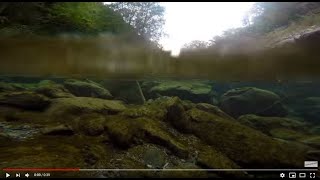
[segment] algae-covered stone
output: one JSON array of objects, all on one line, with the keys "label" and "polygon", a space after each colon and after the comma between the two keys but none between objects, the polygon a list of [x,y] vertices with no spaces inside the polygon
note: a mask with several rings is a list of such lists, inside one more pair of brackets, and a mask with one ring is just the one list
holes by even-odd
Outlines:
[{"label": "algae-covered stone", "polygon": [[74,97],[64,86],[56,83],[50,80],[43,80],[38,83],[38,87],[33,90],[38,93],[39,93],[51,98],[59,98]]},{"label": "algae-covered stone", "polygon": [[0,92],[14,91],[21,90],[25,90],[22,88],[20,88],[13,84],[4,82],[0,82]]},{"label": "algae-covered stone", "polygon": [[0,96],[0,104],[5,105],[7,105],[21,108],[31,110],[42,110],[46,108],[50,103],[49,99],[46,97],[42,95],[37,94],[33,92],[25,91],[21,91],[23,92],[13,92],[1,93]]},{"label": "algae-covered stone", "polygon": [[100,85],[91,81],[82,81],[73,79],[69,79],[64,82],[64,86],[73,94],[76,96],[85,97],[94,97],[106,99],[111,99],[112,97],[112,96],[108,90],[104,88]]},{"label": "algae-covered stone", "polygon": [[278,138],[288,140],[295,140],[308,136],[305,134],[294,130],[283,128],[274,128],[276,129],[272,129],[269,131],[270,135],[276,138]]},{"label": "algae-covered stone", "polygon": [[65,125],[56,125],[58,126],[49,127],[42,129],[42,133],[46,135],[62,135],[66,136],[73,135],[74,133],[73,131],[69,126]]},{"label": "algae-covered stone", "polygon": [[167,148],[175,154],[180,157],[187,157],[188,155],[187,148],[181,143],[169,132],[165,128],[163,124],[158,121],[146,118],[141,118],[128,120],[123,117],[119,116],[114,116],[107,118],[105,126],[107,131],[114,143],[120,147],[125,148],[131,147],[134,145],[143,141],[156,144],[163,146]]},{"label": "algae-covered stone", "polygon": [[265,90],[252,87],[245,87],[243,88],[238,88],[227,91],[226,93],[222,95],[221,100],[220,106],[223,111],[232,116],[236,118],[242,115],[247,114],[254,114],[264,116],[277,116],[281,117],[287,115],[287,111],[285,107],[281,104],[281,98],[276,94],[270,91]]},{"label": "algae-covered stone", "polygon": [[87,114],[85,115],[80,117],[78,120],[79,127],[80,131],[89,136],[98,136],[102,134],[104,130],[104,127],[105,119],[102,115],[96,114]]},{"label": "algae-covered stone", "polygon": [[57,98],[52,100],[52,103],[50,107],[47,111],[47,113],[56,116],[75,114],[76,115],[92,112],[108,113],[117,113],[122,111],[126,108],[121,101],[109,100],[100,99],[96,98],[84,97],[76,97],[72,98]]},{"label": "algae-covered stone", "polygon": [[[291,166],[299,167],[301,161],[303,161],[306,153],[306,149],[298,147],[294,150],[286,145],[285,145],[258,131],[243,125],[235,121],[231,121],[213,113],[208,113],[204,111],[194,108],[185,112],[178,99],[173,98],[171,104],[168,108],[168,121],[174,124],[175,122],[175,127],[181,131],[184,132],[183,128],[187,128],[188,132],[195,135],[205,142],[214,147],[219,151],[224,153],[228,157],[239,165],[247,167],[259,166],[268,167],[286,167]],[[294,159],[290,158],[293,154],[296,158]],[[172,114],[169,114],[171,110]]]},{"label": "algae-covered stone", "polygon": [[171,96],[169,97],[177,96],[182,99],[185,100],[189,100],[193,102],[199,103],[200,102],[204,102],[214,104],[212,103],[216,102],[215,98],[215,94],[211,86],[205,83],[200,82],[196,81],[160,81],[162,82],[156,84],[150,89],[148,89],[144,88],[152,99],[161,96]]},{"label": "algae-covered stone", "polygon": [[293,140],[297,141],[300,139],[308,137],[310,133],[314,133],[312,131],[308,131],[310,127],[308,123],[289,118],[277,117],[264,117],[253,115],[249,114],[251,115],[243,115],[238,118],[238,121],[243,124],[247,126],[258,130],[262,132],[275,138],[278,138],[288,140]]},{"label": "algae-covered stone", "polygon": [[216,106],[210,104],[204,103],[198,103],[197,105],[196,103],[196,108],[197,108],[204,111],[218,115],[227,119],[235,120],[232,117],[225,113],[220,109]]},{"label": "algae-covered stone", "polygon": [[150,144],[142,144],[144,145],[139,145],[132,148],[128,149],[128,155],[134,159],[136,159],[136,160],[144,163],[146,167],[148,166],[155,169],[156,168],[160,168],[161,170],[168,160],[168,158],[166,152],[162,149]]},{"label": "algae-covered stone", "polygon": [[312,136],[310,137],[305,138],[301,139],[300,138],[300,142],[302,142],[308,145],[316,148],[320,148],[320,136]]}]

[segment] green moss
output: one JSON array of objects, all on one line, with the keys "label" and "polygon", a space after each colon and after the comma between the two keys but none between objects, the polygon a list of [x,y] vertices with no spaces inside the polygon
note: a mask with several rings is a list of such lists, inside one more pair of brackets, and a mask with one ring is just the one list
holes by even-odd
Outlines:
[{"label": "green moss", "polygon": [[293,119],[277,117],[262,117],[251,114],[249,115],[245,115],[238,117],[238,121],[245,125],[258,130],[265,133],[265,134],[269,134],[272,129],[278,128],[282,128],[300,131],[301,132],[305,132],[307,129],[307,123]]},{"label": "green moss", "polygon": [[146,141],[150,143],[154,143],[165,147],[172,151],[175,154],[180,157],[184,157],[188,156],[187,150],[185,146],[176,139],[166,128],[163,124],[158,121],[146,118],[130,119],[126,119],[125,117],[117,116],[112,117],[106,120],[106,129],[114,143],[123,148],[127,148],[142,141]]},{"label": "green moss", "polygon": [[320,148],[320,136],[310,136],[312,137],[308,137],[300,139],[299,140],[299,141],[304,143],[308,145],[316,148]]},{"label": "green moss", "polygon": [[106,99],[111,99],[112,97],[112,96],[108,90],[103,88],[102,86],[92,81],[86,80],[88,81],[82,81],[73,79],[69,79],[64,82],[64,86],[73,94],[77,96],[84,97],[94,97]]},{"label": "green moss", "polygon": [[52,98],[61,98],[70,97],[74,97],[70,92],[61,85],[54,82],[50,80],[43,80],[38,83],[37,88],[34,89],[35,92],[45,95]]},{"label": "green moss", "polygon": [[126,108],[122,102],[120,101],[107,100],[95,98],[85,97],[75,97],[73,98],[61,98],[53,99],[50,107],[47,111],[48,114],[59,118],[65,118],[66,116],[73,115],[71,114],[76,115],[95,112],[104,113],[117,113],[122,111]]},{"label": "green moss", "polygon": [[103,116],[98,114],[93,113],[91,114],[87,114],[83,116],[76,120],[79,122],[73,124],[78,124],[78,128],[80,132],[84,133],[85,135],[92,136],[97,136],[101,135],[104,131],[104,127],[105,119]]},{"label": "green moss", "polygon": [[269,133],[270,133],[272,137],[288,140],[296,140],[307,136],[307,135],[300,132],[295,131],[293,130],[281,128],[277,128],[275,129],[271,129]]},{"label": "green moss", "polygon": [[193,102],[204,102],[213,103],[213,100],[214,94],[210,85],[197,81],[162,81],[161,83],[157,84],[150,89],[148,89],[147,94],[153,98],[159,96],[159,95],[164,96],[177,96],[184,100],[189,100]]}]

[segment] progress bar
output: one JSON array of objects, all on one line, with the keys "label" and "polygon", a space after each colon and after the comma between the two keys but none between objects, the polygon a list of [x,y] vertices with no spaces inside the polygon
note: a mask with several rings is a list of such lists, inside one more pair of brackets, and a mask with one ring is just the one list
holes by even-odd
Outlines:
[{"label": "progress bar", "polygon": [[318,169],[89,169],[71,168],[4,168],[3,171],[8,172],[19,172],[17,171],[24,172],[51,172],[58,171],[62,172],[81,171],[282,171],[280,172],[289,171],[318,171]]},{"label": "progress bar", "polygon": [[318,169],[79,169],[79,171],[318,171]]}]

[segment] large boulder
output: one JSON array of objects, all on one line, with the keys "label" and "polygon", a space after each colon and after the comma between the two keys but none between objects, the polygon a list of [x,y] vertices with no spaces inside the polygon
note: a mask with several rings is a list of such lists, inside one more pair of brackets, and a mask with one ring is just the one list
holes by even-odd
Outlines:
[{"label": "large boulder", "polygon": [[223,111],[232,116],[236,118],[242,115],[247,114],[254,114],[262,116],[275,116],[282,117],[287,115],[287,109],[283,106],[281,102],[281,98],[276,94],[270,91],[265,90],[252,87],[245,87],[241,88],[238,88],[230,90],[223,94],[221,98],[220,107]]},{"label": "large boulder", "polygon": [[19,92],[15,92],[1,93],[0,96],[0,103],[1,105],[5,105],[12,106],[28,110],[42,110],[46,108],[50,103],[49,99],[46,97],[42,95],[37,94],[33,92],[26,91],[23,91]]},{"label": "large boulder", "polygon": [[212,89],[211,85],[207,84],[203,82],[195,81],[184,81],[180,80],[182,81],[159,81],[151,83],[150,82],[146,82],[142,83],[142,87],[145,93],[151,98],[156,98],[162,96],[167,96],[171,97],[176,96],[184,100],[189,100],[195,103],[199,103],[203,102],[205,103],[216,104],[217,102],[215,97],[215,93]]},{"label": "large boulder", "polygon": [[223,153],[232,160],[243,167],[251,168],[256,167],[282,168],[287,167],[300,167],[308,149],[305,147],[296,146],[292,144],[278,141],[258,131],[230,119],[226,119],[218,115],[200,110],[195,108],[185,111],[179,99],[178,98],[174,98],[168,101],[168,115],[167,120],[172,123],[172,125],[180,131],[194,134],[199,138]]},{"label": "large boulder", "polygon": [[95,112],[101,113],[112,114],[117,113],[122,111],[126,108],[122,102],[121,101],[109,100],[95,98],[85,97],[75,97],[73,98],[57,98],[52,100],[52,102],[51,106],[47,109],[46,113],[52,116],[62,117],[65,118],[70,115],[77,115]]},{"label": "large boulder", "polygon": [[308,124],[304,122],[289,118],[281,117],[266,117],[250,114],[246,115],[243,115],[238,118],[238,121],[243,124],[250,127],[258,130],[267,134],[269,134],[271,129],[288,129],[297,131],[306,132],[308,129],[309,124]]},{"label": "large boulder", "polygon": [[51,98],[59,98],[74,97],[64,86],[56,83],[50,80],[43,80],[38,83],[38,87],[33,90],[38,93],[39,93]]},{"label": "large boulder", "polygon": [[82,81],[73,79],[69,79],[65,81],[64,80],[64,85],[70,92],[76,96],[83,97],[93,97],[107,99],[111,99],[112,97],[112,96],[108,90],[104,88],[100,85],[92,81],[86,80],[87,81]]}]

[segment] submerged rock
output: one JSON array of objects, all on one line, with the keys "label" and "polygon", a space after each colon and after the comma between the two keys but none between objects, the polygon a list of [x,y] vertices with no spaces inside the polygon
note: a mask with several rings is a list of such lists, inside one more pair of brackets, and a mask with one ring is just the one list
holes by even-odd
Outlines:
[{"label": "submerged rock", "polygon": [[[242,167],[253,167],[257,166],[262,167],[299,167],[302,160],[303,161],[306,153],[306,149],[298,147],[293,151],[287,144],[283,144],[260,132],[234,121],[226,119],[214,114],[205,112],[195,108],[187,111],[183,109],[179,99],[174,99],[168,107],[168,120],[178,129],[184,132],[192,133],[208,144],[211,145],[231,159]],[[296,158],[289,158],[293,156]]]},{"label": "submerged rock", "polygon": [[69,136],[74,134],[73,130],[69,127],[65,125],[57,125],[59,126],[48,127],[43,129],[42,132],[43,134],[48,135],[56,135]]},{"label": "submerged rock", "polygon": [[319,123],[320,111],[320,97],[309,97],[300,102],[299,107],[296,108],[296,111],[303,117],[307,120],[311,122],[318,123]]},{"label": "submerged rock", "polygon": [[80,131],[89,136],[97,136],[101,135],[104,131],[104,127],[105,119],[102,115],[96,114],[86,114],[88,115],[81,116],[78,120],[78,127]]},{"label": "submerged rock", "polygon": [[157,169],[162,169],[168,160],[167,161],[168,155],[163,150],[153,145],[147,144],[143,144],[145,145],[139,145],[132,148],[128,149],[128,153],[132,158],[136,160],[144,163],[146,167],[149,166],[150,168]]},{"label": "submerged rock", "polygon": [[108,90],[104,88],[100,85],[94,82],[90,81],[82,81],[73,79],[69,79],[64,82],[64,86],[73,94],[76,96],[83,97],[93,97],[107,99],[111,99],[112,97],[112,96]]},{"label": "submerged rock", "polygon": [[100,99],[96,98],[84,97],[76,97],[72,98],[59,98],[53,99],[50,108],[48,108],[47,113],[53,115],[51,116],[76,115],[83,114],[91,112],[110,113],[117,113],[122,111],[126,108],[121,101],[109,100]]},{"label": "submerged rock", "polygon": [[222,95],[220,105],[221,109],[228,114],[236,118],[242,115],[247,114],[254,114],[262,116],[277,116],[281,117],[286,116],[288,112],[287,112],[286,108],[282,105],[280,97],[276,94],[270,91],[265,90],[252,87],[246,87],[244,88],[238,88],[227,91],[226,93]]},{"label": "submerged rock", "polygon": [[300,140],[300,142],[302,142],[308,145],[316,148],[320,148],[320,136],[314,136],[312,137],[313,136],[306,138]]},{"label": "submerged rock", "polygon": [[39,81],[38,87],[33,90],[38,93],[39,93],[51,98],[60,98],[71,97],[75,97],[62,85],[61,85],[49,80],[44,80],[40,82]]},{"label": "submerged rock", "polygon": [[184,100],[189,100],[196,103],[204,102],[212,104],[216,103],[215,94],[212,90],[212,87],[209,85],[201,82],[195,81],[163,81],[152,84],[155,85],[150,88],[151,89],[146,88],[149,87],[151,83],[145,82],[142,85],[143,88],[151,98],[155,98],[161,96],[167,96],[171,97],[176,96]]},{"label": "submerged rock", "polygon": [[270,135],[274,137],[283,139],[292,140],[297,139],[304,136],[305,132],[307,132],[308,128],[308,124],[304,122],[293,119],[281,117],[266,117],[250,114],[246,115],[243,115],[238,118],[238,121],[243,124],[247,126],[258,130],[268,135]]},{"label": "submerged rock", "polygon": [[160,145],[166,147],[175,154],[180,157],[184,157],[189,156],[185,146],[176,139],[164,126],[164,125],[157,121],[150,119],[145,118],[141,118],[129,120],[123,117],[119,116],[114,116],[106,120],[105,126],[109,135],[115,144],[122,148],[128,148],[140,142],[141,140]]},{"label": "submerged rock", "polygon": [[0,82],[0,92],[14,91],[25,90],[24,88],[20,88],[20,87],[14,84],[4,82]]},{"label": "submerged rock", "polygon": [[216,106],[210,105],[212,104],[202,103],[198,103],[197,105],[196,103],[196,108],[204,111],[218,115],[224,118],[230,119],[234,119],[233,118],[224,112]]},{"label": "submerged rock", "polygon": [[50,103],[49,99],[46,97],[42,95],[37,94],[33,92],[25,91],[21,91],[23,92],[15,92],[1,93],[0,96],[0,104],[5,105],[7,105],[21,108],[29,110],[42,110],[46,108],[47,108]]}]

